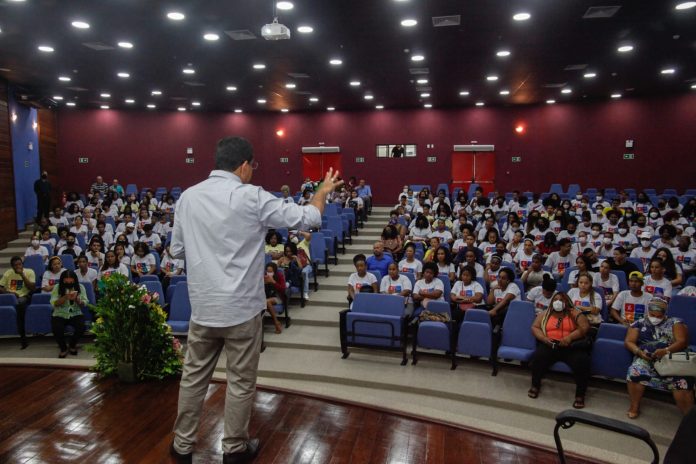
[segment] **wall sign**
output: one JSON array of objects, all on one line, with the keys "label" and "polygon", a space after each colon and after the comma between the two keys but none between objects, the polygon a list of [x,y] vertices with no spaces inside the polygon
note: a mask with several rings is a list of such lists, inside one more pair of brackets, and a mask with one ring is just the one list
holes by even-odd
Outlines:
[{"label": "wall sign", "polygon": [[280,157],[280,163],[287,163],[289,162],[289,158],[287,157]]},{"label": "wall sign", "polygon": [[89,162],[89,158],[87,157],[79,157],[78,160],[79,164],[87,164]]},{"label": "wall sign", "polygon": [[623,159],[626,160],[634,160],[635,158],[635,154],[631,153],[626,153],[623,155]]},{"label": "wall sign", "polygon": [[521,156],[513,156],[512,158],[512,162],[515,163],[520,163],[522,160]]},{"label": "wall sign", "polygon": [[195,158],[191,157],[187,157],[185,160],[186,164],[194,164],[195,160]]},{"label": "wall sign", "polygon": [[363,163],[365,162],[365,158],[363,157],[356,157],[355,160],[356,163]]},{"label": "wall sign", "polygon": [[438,162],[437,161],[437,157],[435,156],[431,156],[427,157],[427,162],[432,163]]}]

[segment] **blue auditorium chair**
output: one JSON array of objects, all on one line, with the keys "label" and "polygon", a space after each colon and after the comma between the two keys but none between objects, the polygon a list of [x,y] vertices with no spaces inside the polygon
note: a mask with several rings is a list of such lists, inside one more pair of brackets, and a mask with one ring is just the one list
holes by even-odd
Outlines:
[{"label": "blue auditorium chair", "polygon": [[366,271],[368,272],[375,276],[377,283],[378,288],[379,288],[381,281],[382,277],[381,271],[377,270],[370,270]]},{"label": "blue auditorium chair", "polygon": [[143,284],[147,282],[150,282],[155,281],[159,282],[159,278],[155,275],[144,275],[140,277],[139,282],[139,283]]},{"label": "blue auditorium chair", "polygon": [[569,184],[568,188],[566,193],[572,198],[576,196],[578,192],[582,192],[579,184]]},{"label": "blue auditorium chair", "polygon": [[310,247],[310,254],[312,262],[313,271],[315,278],[315,292],[318,288],[318,284],[316,281],[316,277],[319,271],[319,265],[323,265],[325,276],[329,277],[328,258],[328,251],[323,233],[319,232],[314,232],[311,234]]},{"label": "blue auditorium chair", "polygon": [[412,360],[412,364],[416,365],[418,361],[418,355],[417,348],[420,347],[427,349],[438,350],[448,353],[452,356],[454,351],[452,335],[453,324],[449,302],[431,301],[428,305],[428,311],[434,313],[445,314],[449,315],[449,322],[431,321],[421,321],[416,324],[416,331],[413,339]]},{"label": "blue auditorium chair", "polygon": [[64,269],[69,270],[75,270],[75,265],[73,256],[69,254],[62,254],[64,255],[60,255],[60,256],[62,263]]},{"label": "blue auditorium chair", "polygon": [[125,195],[127,196],[133,194],[138,194],[138,189],[136,184],[127,184],[126,188],[125,189]]},{"label": "blue auditorium chair", "polygon": [[674,295],[670,300],[667,314],[672,317],[676,317],[682,319],[688,328],[689,336],[689,343],[691,351],[696,351],[696,297],[693,297],[681,295]]},{"label": "blue auditorium chair", "polygon": [[559,195],[560,195],[563,193],[564,193],[562,184],[556,183],[555,184],[551,184],[549,191],[549,193],[555,193]]},{"label": "blue auditorium chair", "polygon": [[625,348],[624,343],[627,331],[627,327],[621,324],[602,323],[599,328],[596,339],[593,345],[591,364],[591,373],[594,375],[623,380],[625,380],[628,369],[633,359],[633,355]]},{"label": "blue auditorium chair", "polygon": [[54,307],[49,304],[42,304],[38,305],[30,304],[26,310],[25,326],[27,334],[48,334],[52,332],[51,319]]},{"label": "blue auditorium chair", "polygon": [[518,301],[511,301],[502,328],[502,339],[500,347],[498,349],[496,358],[511,359],[520,361],[524,363],[529,362],[536,348],[536,340],[531,331],[531,327],[536,316],[532,302]]},{"label": "blue auditorium chair", "polygon": [[34,293],[31,298],[31,304],[50,304],[51,293]]},{"label": "blue auditorium chair", "polygon": [[17,318],[15,307],[7,305],[0,305],[0,334],[5,336],[10,335],[17,335],[16,316]]},{"label": "blue auditorium chair", "polygon": [[4,294],[0,294],[0,306],[9,306],[16,307],[18,303],[18,300],[15,294],[9,293],[2,293]]},{"label": "blue auditorium chair", "polygon": [[35,273],[36,283],[39,288],[40,286],[42,277],[45,271],[46,267],[43,261],[43,258],[39,255],[31,255],[23,258],[23,267],[30,269]]},{"label": "blue auditorium chair", "polygon": [[[619,283],[619,291],[623,291],[629,289],[626,277],[626,274],[622,271],[616,270],[612,270],[611,273],[612,274],[616,275]],[[640,266],[639,269],[640,271]]]},{"label": "blue auditorium chair", "polygon": [[491,322],[489,313],[485,310],[472,308],[467,310],[464,315],[464,318],[460,326],[456,344],[455,352],[452,361],[452,370],[457,368],[456,354],[462,354],[474,357],[484,357],[489,359],[493,366],[493,370],[492,375],[495,375],[495,369]]},{"label": "blue auditorium chair", "polygon": [[174,332],[183,333],[187,333],[189,328],[189,323],[191,316],[191,306],[187,283],[182,282],[176,285],[170,305],[170,314],[169,319],[167,322]]},{"label": "blue auditorium chair", "polygon": [[182,282],[186,282],[187,278],[186,274],[182,274],[178,275],[174,275],[170,277],[170,286],[176,285],[177,283]]},{"label": "blue auditorium chair", "polygon": [[141,282],[146,288],[148,292],[152,293],[156,292],[159,296],[160,300],[160,303],[163,307],[166,303],[164,301],[164,292],[161,284],[158,280],[154,280],[142,281]]},{"label": "blue auditorium chair", "polygon": [[404,298],[398,295],[359,293],[354,298],[352,309],[340,311],[340,335],[342,358],[346,359],[350,354],[348,350],[348,346],[365,347],[398,350],[402,353],[402,366],[407,364],[407,317],[405,313]]},{"label": "blue auditorium chair", "polygon": [[342,254],[345,254],[345,245],[347,237],[346,231],[344,229],[343,219],[339,216],[327,216],[327,229],[334,231],[334,236],[337,242],[341,247]]}]

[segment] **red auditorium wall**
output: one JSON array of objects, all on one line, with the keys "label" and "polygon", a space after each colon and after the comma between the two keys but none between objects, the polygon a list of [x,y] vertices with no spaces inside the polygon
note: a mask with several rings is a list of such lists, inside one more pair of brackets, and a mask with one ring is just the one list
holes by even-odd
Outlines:
[{"label": "red auditorium wall", "polygon": [[[476,141],[480,144],[494,144],[496,148],[496,185],[501,191],[520,190],[544,191],[553,182],[578,183],[583,187],[674,187],[680,189],[696,187],[696,94],[677,97],[521,107],[318,113],[262,114],[151,112],[100,110],[61,110],[58,117],[58,155],[62,188],[86,190],[97,174],[140,186],[189,186],[203,179],[213,167],[212,156],[216,140],[225,135],[235,134],[245,136],[253,143],[260,165],[254,180],[272,191],[287,183],[297,190],[302,178],[301,147],[323,145],[341,147],[344,174],[366,179],[374,187],[377,203],[392,203],[402,184],[449,182],[452,145]],[[377,159],[375,144],[414,143],[419,146],[416,159]],[[635,160],[623,160],[625,139],[635,140]],[[187,147],[193,148],[195,164],[185,164]],[[521,136],[513,130],[520,124],[526,128]],[[426,163],[427,156],[437,156],[437,163]],[[512,156],[521,156],[521,163],[512,163]],[[289,157],[289,164],[280,164],[280,157]],[[90,160],[85,165],[77,162],[82,156]],[[366,158],[362,165],[355,162],[357,156]],[[280,128],[285,132],[283,138],[275,135]]]}]

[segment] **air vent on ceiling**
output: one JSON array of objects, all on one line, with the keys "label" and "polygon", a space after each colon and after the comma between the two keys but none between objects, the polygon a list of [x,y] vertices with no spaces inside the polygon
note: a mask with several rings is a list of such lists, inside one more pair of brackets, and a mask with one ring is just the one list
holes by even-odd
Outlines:
[{"label": "air vent on ceiling", "polygon": [[308,74],[304,73],[288,73],[287,75],[295,79],[306,79],[310,77]]},{"label": "air vent on ceiling", "polygon": [[196,87],[204,87],[205,85],[204,83],[196,82],[186,82],[185,80],[184,84],[189,86]]},{"label": "air vent on ceiling", "polygon": [[432,91],[432,87],[428,86],[418,86],[420,87],[416,87],[416,91],[419,92],[430,92]]},{"label": "air vent on ceiling", "polygon": [[112,46],[101,42],[85,42],[87,43],[83,43],[83,45],[89,48],[98,51],[113,50],[116,48]]},{"label": "air vent on ceiling", "polygon": [[184,97],[171,97],[168,99],[176,101],[187,101],[191,99]]},{"label": "air vent on ceiling", "polygon": [[429,74],[429,68],[409,68],[409,70],[410,74],[415,75],[425,75]]},{"label": "air vent on ceiling", "polygon": [[449,16],[440,16],[432,17],[432,22],[434,27],[440,27],[459,26],[461,22],[461,15],[451,15]]},{"label": "air vent on ceiling", "polygon": [[583,19],[594,19],[609,18],[615,15],[617,11],[622,7],[619,6],[596,6],[588,8],[588,9],[583,16]]},{"label": "air vent on ceiling", "polygon": [[587,68],[588,65],[586,64],[570,64],[572,65],[567,65],[564,69],[565,71],[582,70],[586,68]]},{"label": "air vent on ceiling", "polygon": [[90,89],[85,88],[72,86],[73,87],[66,87],[66,89],[77,92],[85,92],[89,90]]},{"label": "air vent on ceiling", "polygon": [[295,93],[298,95],[312,95],[312,92],[306,91],[296,91]]},{"label": "air vent on ceiling", "polygon": [[231,31],[225,31],[225,35],[226,34],[233,40],[253,40],[257,38],[255,34],[249,30],[233,30]]},{"label": "air vent on ceiling", "polygon": [[544,88],[561,88],[566,86],[568,84],[565,82],[563,83],[552,83],[546,84],[545,83]]}]

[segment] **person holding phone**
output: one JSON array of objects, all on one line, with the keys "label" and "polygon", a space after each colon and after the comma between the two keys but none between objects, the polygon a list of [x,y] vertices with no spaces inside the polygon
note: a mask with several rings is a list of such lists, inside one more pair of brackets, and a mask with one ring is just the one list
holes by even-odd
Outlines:
[{"label": "person holding phone", "polygon": [[[51,320],[53,334],[60,348],[59,358],[65,358],[67,354],[78,355],[77,343],[84,332],[84,317],[82,310],[87,304],[88,300],[85,288],[79,281],[75,272],[71,270],[65,270],[60,276],[59,282],[52,289],[50,303],[54,307]],[[73,333],[69,341],[69,348],[65,340],[65,326],[73,326]]]}]

